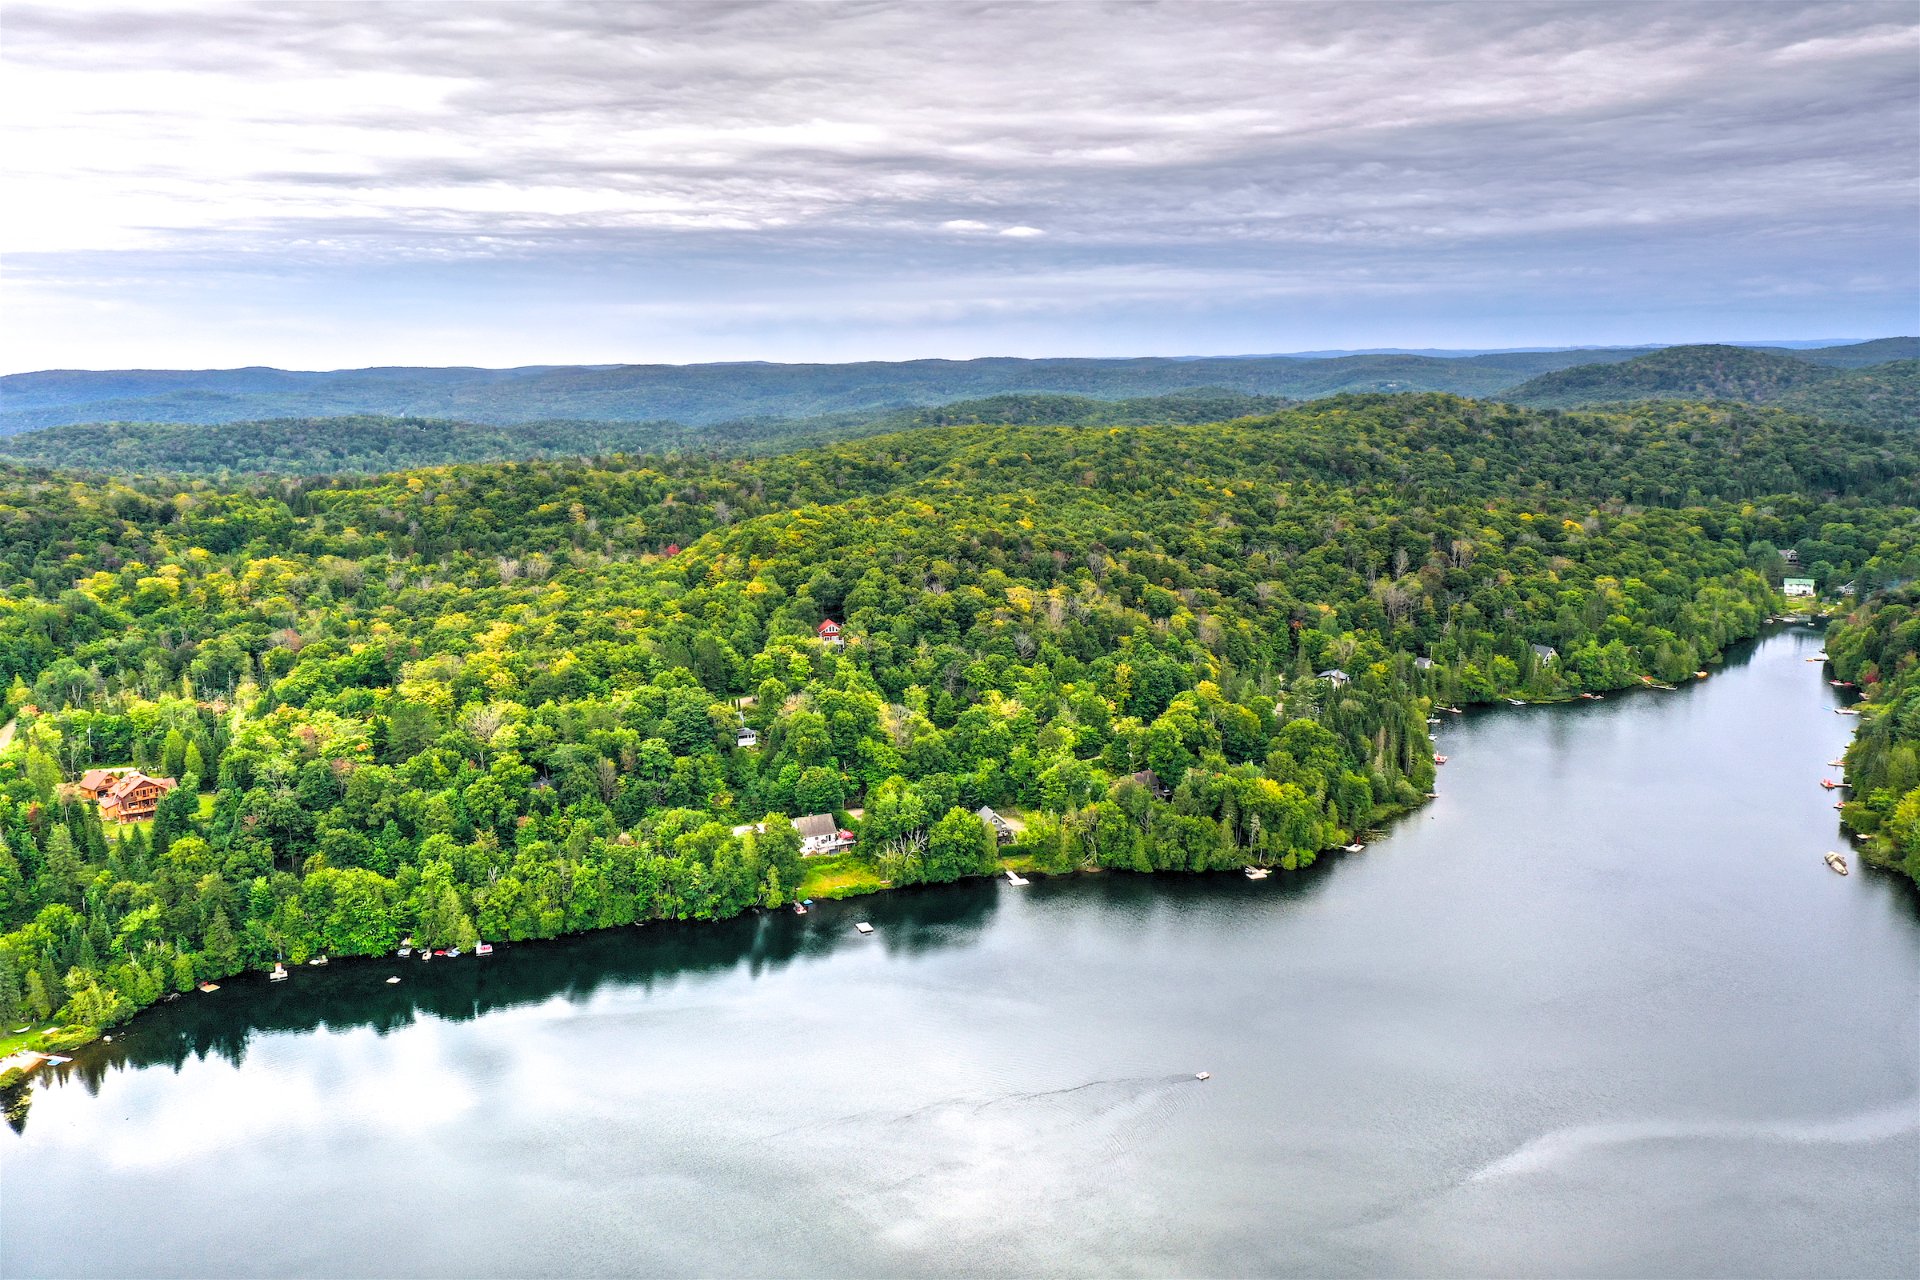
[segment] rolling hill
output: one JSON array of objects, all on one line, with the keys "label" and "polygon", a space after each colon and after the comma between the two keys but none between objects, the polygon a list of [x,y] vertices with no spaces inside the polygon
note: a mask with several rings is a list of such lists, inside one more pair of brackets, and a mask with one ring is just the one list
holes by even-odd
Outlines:
[{"label": "rolling hill", "polygon": [[[1739,401],[1776,405],[1834,421],[1899,428],[1920,424],[1920,360],[1900,359],[1862,366],[1847,365],[1843,355],[1828,363],[1813,363],[1798,353],[1717,345],[1672,347],[1614,364],[1569,368],[1541,375],[1504,392],[1501,399],[1526,406],[1565,408],[1658,399]],[[1884,352],[1910,340],[1896,339],[1860,345]]]}]

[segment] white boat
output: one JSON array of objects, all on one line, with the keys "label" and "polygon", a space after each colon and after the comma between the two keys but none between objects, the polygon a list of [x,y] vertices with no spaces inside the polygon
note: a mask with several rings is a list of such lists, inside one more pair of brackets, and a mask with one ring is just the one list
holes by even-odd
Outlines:
[{"label": "white boat", "polygon": [[401,979],[397,976],[390,976],[386,981],[388,985],[395,985],[400,983]]},{"label": "white boat", "polygon": [[1195,1074],[1195,1079],[1201,1081],[1205,1081],[1210,1079],[1210,1072],[1200,1071]]},{"label": "white boat", "polygon": [[1522,700],[1509,698],[1505,700],[1512,706],[1523,706],[1527,704]]},{"label": "white boat", "polygon": [[1844,876],[1848,874],[1848,865],[1844,857],[1837,852],[1829,851],[1824,855],[1824,860],[1829,867],[1837,873]]},{"label": "white boat", "polygon": [[461,950],[457,948],[449,948],[446,952],[447,958],[457,958],[463,954]]},{"label": "white boat", "polygon": [[316,967],[326,966],[329,962],[328,958],[324,953],[311,959],[307,962],[309,966]]},{"label": "white boat", "polygon": [[1358,853],[1364,850],[1366,847],[1365,843],[1355,842],[1341,847],[1348,853]]},{"label": "white boat", "polygon": [[482,956],[491,955],[494,949],[493,946],[482,941],[475,947],[475,956]]},{"label": "white boat", "polygon": [[865,922],[857,922],[854,927],[857,933],[864,935],[872,934],[874,930],[873,926],[869,923]]},{"label": "white boat", "polygon": [[1253,866],[1247,866],[1244,870],[1248,880],[1261,880],[1267,878],[1270,874],[1270,869]]}]

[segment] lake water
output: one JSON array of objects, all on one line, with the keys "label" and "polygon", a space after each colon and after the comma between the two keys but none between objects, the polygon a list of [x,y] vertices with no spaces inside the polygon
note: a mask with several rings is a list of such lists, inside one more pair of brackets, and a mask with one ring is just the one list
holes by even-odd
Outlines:
[{"label": "lake water", "polygon": [[1286,1274],[1897,1275],[1920,1266],[1920,918],[1911,886],[1879,872],[1834,876],[1820,854],[1843,847],[1821,778],[1849,735],[1803,627],[1741,651],[1710,681],[1589,704],[1446,717],[1441,797],[1357,854],[1273,879],[1099,876],[918,891],[709,926],[651,926],[451,962],[341,964],[274,986],[249,978],[146,1015],[37,1090],[21,1134],[0,1130],[0,1272],[25,1275],[1026,1274]]}]

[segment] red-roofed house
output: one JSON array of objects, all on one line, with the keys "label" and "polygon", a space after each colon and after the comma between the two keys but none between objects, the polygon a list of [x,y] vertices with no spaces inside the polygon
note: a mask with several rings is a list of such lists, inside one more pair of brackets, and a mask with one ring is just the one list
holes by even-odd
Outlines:
[{"label": "red-roofed house", "polygon": [[830,618],[820,623],[817,629],[818,638],[824,643],[837,647],[843,645],[842,630],[840,624]]}]

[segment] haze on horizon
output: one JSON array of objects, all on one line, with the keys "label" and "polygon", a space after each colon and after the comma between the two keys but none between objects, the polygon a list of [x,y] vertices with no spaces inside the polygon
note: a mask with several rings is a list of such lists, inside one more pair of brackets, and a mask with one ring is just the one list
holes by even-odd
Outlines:
[{"label": "haze on horizon", "polygon": [[489,5],[8,5],[0,60],[2,368],[447,365],[1248,353],[1371,347],[1505,347],[1878,336],[1920,330],[1920,24],[1911,3],[1733,5],[1157,4]]}]

